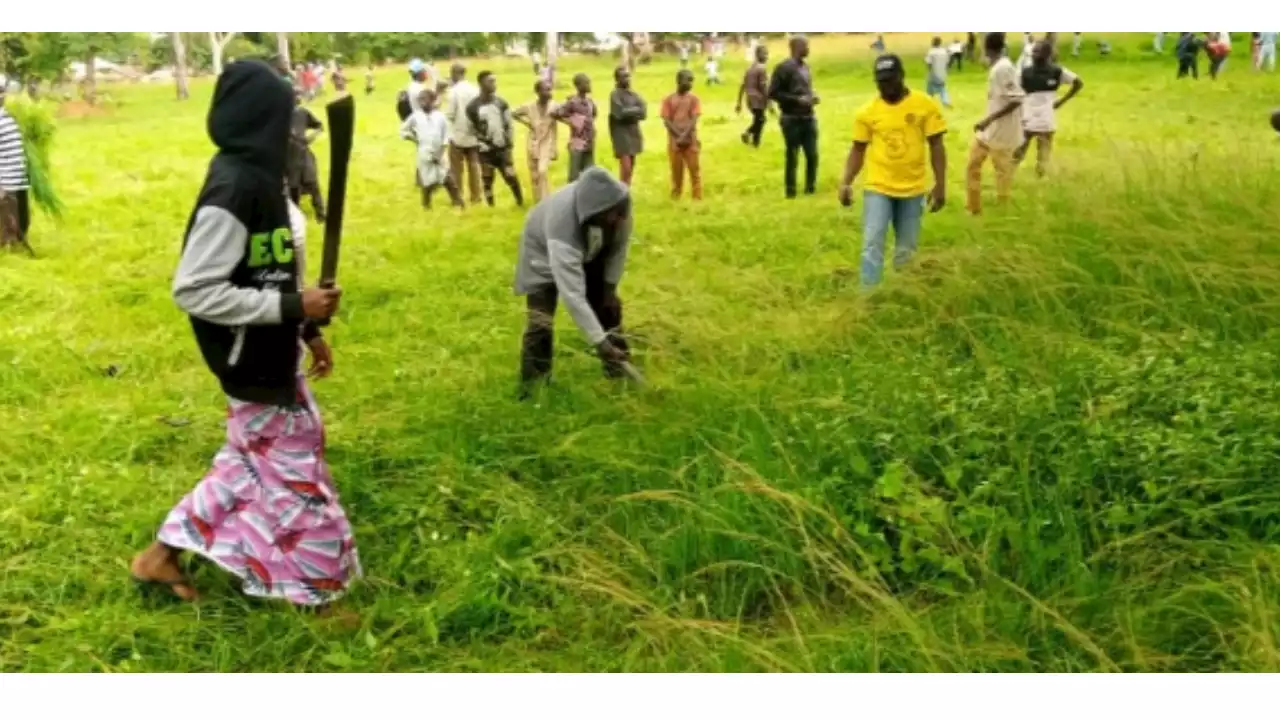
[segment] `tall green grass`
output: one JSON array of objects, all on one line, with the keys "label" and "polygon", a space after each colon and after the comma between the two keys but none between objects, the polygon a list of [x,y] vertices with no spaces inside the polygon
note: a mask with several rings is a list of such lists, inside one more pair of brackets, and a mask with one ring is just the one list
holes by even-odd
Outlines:
[{"label": "tall green grass", "polygon": [[[184,224],[209,152],[201,120],[210,88],[177,105],[166,88],[118,89],[111,114],[63,123],[54,160],[68,210],[63,227],[37,226],[40,260],[0,257],[0,301],[10,310],[0,330],[0,667],[10,670],[233,670],[1180,671],[1277,669],[1280,389],[1275,323],[1280,316],[1280,224],[1273,209],[1280,148],[1265,123],[1271,81],[1236,66],[1217,83],[1176,83],[1167,63],[1120,44],[1112,60],[1075,63],[1088,88],[1062,112],[1055,175],[1044,182],[1020,173],[1014,203],[972,220],[959,209],[968,131],[986,104],[981,72],[953,78],[950,208],[927,219],[918,262],[869,295],[856,288],[860,218],[834,201],[853,111],[873,93],[863,38],[820,42],[813,55],[822,103],[822,195],[789,202],[781,198],[781,141],[774,126],[758,154],[738,144],[732,86],[698,90],[704,101],[705,204],[669,202],[659,121],[650,119],[636,187],[639,243],[621,293],[651,387],[626,390],[605,383],[566,316],[561,318],[556,384],[528,405],[514,399],[522,305],[508,289],[522,214],[500,193],[499,208],[423,214],[408,183],[413,150],[396,139],[391,105],[401,76],[391,69],[360,110],[344,267],[344,313],[329,333],[339,361],[334,379],[317,387],[329,427],[330,456],[369,576],[347,601],[361,621],[353,627],[245,601],[218,571],[196,566],[206,599],[195,608],[143,601],[127,582],[126,561],[200,475],[222,438],[222,401],[166,291]],[[655,110],[676,71],[670,63],[640,69],[636,84]],[[497,60],[502,93],[514,103],[532,82],[523,65]],[[571,60],[561,74],[588,69],[605,97],[606,60]],[[923,64],[910,64],[912,84],[921,87]]]}]

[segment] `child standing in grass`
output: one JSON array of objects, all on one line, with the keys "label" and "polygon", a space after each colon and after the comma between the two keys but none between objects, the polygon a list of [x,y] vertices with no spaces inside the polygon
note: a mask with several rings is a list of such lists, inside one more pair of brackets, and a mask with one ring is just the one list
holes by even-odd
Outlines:
[{"label": "child standing in grass", "polygon": [[[1022,163],[1034,138],[1037,148],[1036,173],[1042,177],[1048,173],[1056,128],[1056,110],[1078,94],[1083,87],[1083,81],[1073,72],[1052,62],[1053,47],[1047,42],[1040,42],[1034,48],[1032,65],[1021,72],[1021,86],[1026,94],[1023,110],[1024,143],[1014,154],[1015,162]],[[1059,98],[1058,93],[1064,85],[1069,87],[1067,94]]]},{"label": "child standing in grass", "polygon": [[303,195],[309,196],[317,220],[323,224],[326,216],[323,197],[320,186],[316,159],[311,146],[323,130],[323,124],[311,111],[302,104],[303,94],[295,89],[295,106],[292,114],[287,176],[290,196],[294,204],[300,204]]},{"label": "child standing in grass", "polygon": [[1175,53],[1179,63],[1177,76],[1179,79],[1185,77],[1189,74],[1194,79],[1198,79],[1198,56],[1202,45],[1194,33],[1183,31],[1176,45]]},{"label": "child standing in grass", "polygon": [[684,174],[686,167],[690,177],[692,199],[702,200],[702,182],[700,164],[700,145],[697,135],[697,124],[701,114],[700,100],[691,92],[694,81],[692,71],[682,70],[677,73],[677,91],[663,100],[661,115],[668,134],[668,151],[672,181],[672,199],[679,199],[682,195]]},{"label": "child standing in grass", "polygon": [[596,133],[595,124],[597,109],[594,101],[590,98],[591,82],[587,75],[580,73],[574,77],[574,85],[577,93],[566,100],[556,112],[556,117],[570,126],[570,137],[568,145],[569,157],[569,182],[575,181],[584,170],[595,165],[594,158]]},{"label": "child standing in grass", "polygon": [[182,255],[172,288],[174,300],[189,316],[202,357],[228,397],[227,438],[207,475],[170,511],[153,543],[131,561],[131,573],[138,582],[164,587],[186,602],[199,596],[178,562],[183,551],[196,553],[240,579],[245,595],[286,600],[300,606],[325,606],[338,598],[361,572],[352,533],[325,460],[325,434],[317,406],[300,368],[303,341],[312,353],[311,377],[328,377],[333,357],[316,324],[338,311],[339,289],[304,288],[302,263],[304,222],[285,195],[283,182],[293,96],[289,88],[265,62],[249,61],[230,64],[218,78],[207,126],[217,149],[186,231]]},{"label": "child standing in grass", "polygon": [[549,165],[557,159],[557,126],[555,115],[559,106],[552,101],[552,88],[546,81],[540,80],[535,85],[536,100],[514,111],[512,119],[525,125],[529,130],[527,149],[527,159],[531,180],[534,201],[539,202],[550,194]]},{"label": "child standing in grass", "polygon": [[467,105],[466,113],[479,142],[479,156],[481,160],[482,178],[485,200],[490,207],[494,206],[493,186],[496,174],[501,174],[519,207],[523,207],[523,192],[513,164],[512,147],[514,137],[513,118],[508,103],[496,94],[497,85],[495,76],[490,71],[483,71],[477,76],[481,93]]},{"label": "child standing in grass", "polygon": [[401,137],[417,145],[416,170],[417,184],[420,189],[423,209],[430,209],[433,193],[441,186],[445,187],[455,208],[464,206],[461,195],[451,176],[447,154],[448,144],[448,123],[443,113],[437,108],[435,91],[428,89],[422,89],[416,101],[416,108],[401,127]]},{"label": "child standing in grass", "polygon": [[706,83],[708,86],[721,84],[721,81],[718,70],[718,60],[714,57],[709,57],[705,64],[706,78]]},{"label": "child standing in grass", "polygon": [[1225,33],[1210,33],[1206,48],[1210,61],[1210,78],[1216,80],[1224,67],[1231,48],[1228,40],[1224,40]]},{"label": "child standing in grass", "polygon": [[951,107],[947,86],[947,75],[951,57],[947,50],[942,47],[942,38],[934,37],[932,41],[932,46],[926,55],[925,60],[928,70],[928,74],[926,92],[931,97],[939,96],[943,106],[949,108]]}]

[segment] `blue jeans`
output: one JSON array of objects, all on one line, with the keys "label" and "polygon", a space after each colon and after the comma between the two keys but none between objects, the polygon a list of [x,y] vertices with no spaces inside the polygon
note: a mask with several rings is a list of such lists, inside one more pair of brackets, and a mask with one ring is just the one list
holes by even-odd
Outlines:
[{"label": "blue jeans", "polygon": [[944,106],[950,106],[949,94],[945,82],[938,82],[930,78],[927,82],[927,93],[929,97],[940,96],[941,102]]},{"label": "blue jeans", "polygon": [[892,197],[872,191],[865,191],[863,201],[864,241],[861,262],[861,282],[864,287],[879,285],[883,272],[885,246],[890,223],[895,231],[894,267],[900,268],[909,262],[917,247],[924,211],[925,195],[903,198]]}]

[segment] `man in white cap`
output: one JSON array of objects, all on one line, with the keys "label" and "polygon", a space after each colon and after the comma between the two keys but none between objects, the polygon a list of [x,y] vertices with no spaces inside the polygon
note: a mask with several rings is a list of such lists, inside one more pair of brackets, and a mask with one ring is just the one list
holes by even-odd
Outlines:
[{"label": "man in white cap", "polygon": [[423,90],[428,89],[435,91],[434,83],[430,83],[426,65],[420,58],[414,58],[409,62],[408,71],[411,79],[405,91],[411,112],[422,110],[419,104],[419,98]]},{"label": "man in white cap", "polygon": [[8,78],[0,73],[0,248],[16,245],[27,246],[27,234],[30,222],[29,180],[21,130],[13,116],[4,108],[8,89]]}]

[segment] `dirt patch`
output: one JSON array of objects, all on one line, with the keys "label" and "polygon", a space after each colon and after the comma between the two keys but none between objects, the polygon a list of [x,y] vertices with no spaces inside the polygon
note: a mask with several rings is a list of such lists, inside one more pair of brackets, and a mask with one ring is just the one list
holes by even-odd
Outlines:
[{"label": "dirt patch", "polygon": [[91,105],[82,100],[72,100],[61,103],[58,107],[57,117],[65,119],[72,119],[88,117],[96,117],[106,115],[110,113],[110,108],[103,104]]}]

